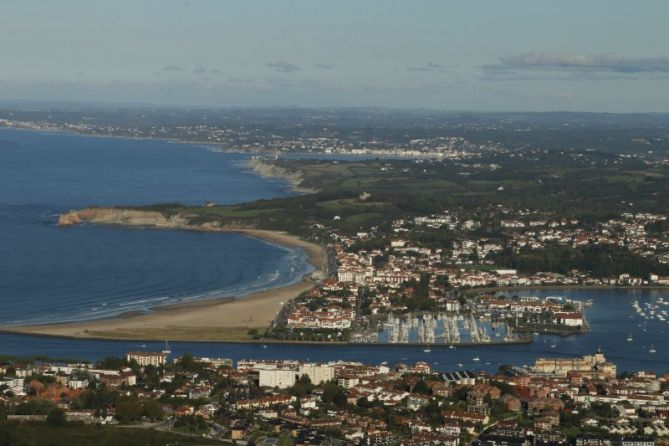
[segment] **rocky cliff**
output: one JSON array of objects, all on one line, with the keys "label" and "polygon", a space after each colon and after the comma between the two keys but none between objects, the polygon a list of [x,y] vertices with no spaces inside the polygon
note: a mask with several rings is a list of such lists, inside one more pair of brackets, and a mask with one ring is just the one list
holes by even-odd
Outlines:
[{"label": "rocky cliff", "polygon": [[289,171],[289,170],[266,161],[260,158],[253,158],[248,163],[249,167],[255,172],[262,177],[271,178],[280,178],[287,181],[291,185],[291,189],[300,193],[314,193],[318,190],[303,186],[304,179],[301,172]]},{"label": "rocky cliff", "polygon": [[177,229],[203,231],[234,231],[255,229],[254,225],[248,223],[232,220],[222,221],[200,221],[195,223],[190,219],[198,216],[187,212],[168,216],[158,211],[135,209],[111,208],[86,208],[81,210],[73,210],[59,216],[59,226],[71,226],[87,222],[95,224],[166,229]]},{"label": "rocky cliff", "polygon": [[71,211],[59,217],[59,225],[64,226],[75,225],[84,222],[99,224],[152,227],[163,228],[186,228],[189,224],[189,220],[178,214],[173,216],[167,217],[163,213],[155,211],[127,209],[107,208],[87,208],[76,211]]}]

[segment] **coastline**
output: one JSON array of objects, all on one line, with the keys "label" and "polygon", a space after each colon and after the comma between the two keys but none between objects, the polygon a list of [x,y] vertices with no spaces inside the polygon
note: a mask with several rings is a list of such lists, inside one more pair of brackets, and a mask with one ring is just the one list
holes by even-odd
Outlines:
[{"label": "coastline", "polygon": [[[89,221],[95,224],[122,226],[140,228],[182,230],[214,232],[232,232],[261,239],[272,244],[299,249],[306,252],[308,261],[315,269],[304,276],[300,282],[236,296],[224,296],[151,308],[147,313],[125,313],[110,318],[81,321],[44,323],[25,325],[0,326],[0,332],[19,334],[87,339],[128,340],[149,340],[220,341],[250,341],[253,337],[247,333],[251,329],[261,330],[268,327],[281,305],[317,284],[327,273],[327,255],[322,247],[283,232],[232,226],[189,225],[184,220],[170,221],[157,221],[154,215],[149,215],[148,220],[129,221]],[[17,131],[64,134],[81,137],[163,141],[171,143],[198,146],[208,150],[231,152],[252,155],[247,151],[221,150],[220,144],[169,138],[147,137],[85,133],[64,129],[46,129],[0,126],[4,129]],[[290,188],[295,190],[295,183],[280,175],[271,175],[285,181]],[[263,176],[248,163],[245,167],[257,175]]]},{"label": "coastline", "polygon": [[317,284],[319,276],[323,276],[327,267],[327,256],[322,247],[283,232],[241,228],[239,229],[221,229],[217,232],[234,232],[261,239],[268,242],[304,250],[308,256],[308,262],[316,269],[311,273],[305,275],[299,283],[249,294],[242,297],[225,297],[157,307],[153,309],[149,313],[121,315],[110,319],[17,326],[8,326],[0,327],[0,332],[84,339],[132,340],[231,341],[251,341],[253,337],[247,333],[252,329],[262,330],[268,326],[284,303]]}]

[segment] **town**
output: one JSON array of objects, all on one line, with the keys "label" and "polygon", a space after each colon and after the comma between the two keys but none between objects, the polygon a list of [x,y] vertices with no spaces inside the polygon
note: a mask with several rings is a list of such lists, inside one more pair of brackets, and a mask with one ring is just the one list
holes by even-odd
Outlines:
[{"label": "town", "polygon": [[642,445],[669,444],[669,374],[659,376],[649,371],[621,372],[599,351],[579,358],[539,357],[532,366],[502,365],[496,374],[455,368],[435,371],[429,364],[369,364],[341,361],[320,363],[285,360],[264,360],[194,357],[186,353],[170,361],[170,352],[132,351],[122,358],[108,357],[94,364],[44,360],[3,359],[0,369],[0,421],[0,429],[8,423],[45,423],[56,426],[68,423],[116,426],[130,425],[179,433],[183,435],[248,445],[303,445],[326,444],[353,445],[580,445]]},{"label": "town", "polygon": [[[483,223],[472,217],[462,217],[453,212],[393,221],[391,236],[370,231],[348,235],[332,230],[329,235],[332,242],[328,249],[335,266],[335,274],[284,306],[265,336],[284,340],[370,343],[441,344],[476,344],[532,342],[532,333],[568,335],[586,333],[589,326],[586,313],[591,302],[566,299],[561,296],[543,298],[516,295],[514,290],[520,287],[563,286],[628,286],[667,287],[669,276],[652,273],[641,276],[624,271],[616,275],[601,271],[566,268],[565,262],[553,265],[537,264],[560,269],[531,272],[535,265],[521,264],[523,271],[498,265],[504,262],[504,258],[549,247],[571,249],[600,247],[625,249],[641,258],[648,258],[660,265],[666,265],[669,254],[669,239],[652,235],[647,229],[666,221],[665,215],[626,213],[615,219],[587,224],[587,228],[576,220],[540,218],[530,212],[511,213],[503,208],[499,220],[502,231],[497,239],[477,238],[471,233]],[[426,234],[443,234],[443,231],[455,231],[463,236],[453,239],[448,248],[434,248]],[[658,317],[666,319],[666,311]]]}]

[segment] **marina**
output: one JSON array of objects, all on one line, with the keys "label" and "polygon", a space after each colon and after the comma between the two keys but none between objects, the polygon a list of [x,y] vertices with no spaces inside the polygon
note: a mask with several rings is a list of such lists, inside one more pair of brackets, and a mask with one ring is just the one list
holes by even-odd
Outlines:
[{"label": "marina", "polygon": [[455,345],[462,344],[481,344],[522,341],[523,337],[515,335],[506,323],[493,321],[489,318],[478,318],[471,314],[457,314],[440,313],[431,314],[400,316],[389,314],[385,323],[381,325],[376,341],[380,343],[401,344],[414,344],[418,343]]}]

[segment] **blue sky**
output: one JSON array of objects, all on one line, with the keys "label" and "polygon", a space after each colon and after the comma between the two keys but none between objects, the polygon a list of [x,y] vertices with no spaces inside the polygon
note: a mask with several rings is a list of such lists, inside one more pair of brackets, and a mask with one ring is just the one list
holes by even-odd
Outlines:
[{"label": "blue sky", "polygon": [[46,1],[6,0],[0,3],[0,100],[77,101],[226,106],[366,106],[419,107],[452,110],[579,110],[620,112],[669,111],[669,3],[665,0],[626,1],[608,0],[470,0],[454,1],[332,0],[269,0],[265,1],[183,0]]}]

